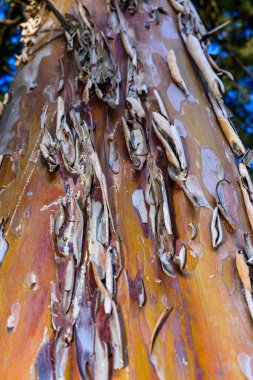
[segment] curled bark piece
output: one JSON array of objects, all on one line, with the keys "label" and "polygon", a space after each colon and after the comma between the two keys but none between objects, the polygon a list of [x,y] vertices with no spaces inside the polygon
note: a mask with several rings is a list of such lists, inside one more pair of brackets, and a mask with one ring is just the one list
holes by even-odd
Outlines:
[{"label": "curled bark piece", "polygon": [[[148,176],[147,178],[145,192],[145,199],[146,201],[150,206],[155,205],[155,201],[154,197],[152,193],[152,182],[151,175],[150,172]],[[148,156],[148,167],[149,171],[150,171],[151,161],[150,156]]]},{"label": "curled bark piece", "polygon": [[145,304],[146,299],[146,295],[144,285],[142,277],[139,282],[138,280],[135,285],[136,285],[137,294],[138,300],[138,304],[140,308]]},{"label": "curled bark piece", "polygon": [[216,72],[224,74],[231,80],[234,80],[234,78],[232,74],[230,72],[220,68],[217,64],[209,54],[206,50],[205,53],[205,54],[211,66]]},{"label": "curled bark piece", "polygon": [[126,141],[127,149],[129,153],[129,155],[134,165],[137,170],[141,170],[146,160],[147,154],[148,153],[147,149],[146,140],[142,127],[137,123],[135,123],[135,130],[134,128],[130,128],[124,118],[122,116],[122,122],[125,140]]},{"label": "curled bark piece", "polygon": [[164,148],[166,153],[167,158],[170,164],[174,166],[177,171],[180,172],[181,169],[179,161],[173,151],[170,145],[167,141],[162,135],[158,129],[155,123],[153,123],[153,128],[156,134],[156,135],[163,145]]},{"label": "curled bark piece", "polygon": [[[64,374],[69,351],[69,347],[73,337],[73,327],[79,314],[80,304],[84,290],[84,285],[85,267],[83,266],[78,270],[74,270],[73,261],[73,256],[69,259],[56,259],[57,267],[57,283],[52,284],[51,301],[51,319],[53,328],[55,332],[54,343],[54,351],[55,375],[57,379],[64,378]],[[75,278],[75,290],[74,287],[74,276]]]},{"label": "curled bark piece", "polygon": [[182,273],[183,272],[184,272],[185,267],[186,263],[186,246],[183,244],[182,244],[179,251],[178,255],[175,255],[175,258],[177,262],[178,260],[179,267]]},{"label": "curled bark piece", "polygon": [[226,203],[226,194],[224,185],[225,183],[229,184],[230,183],[228,180],[224,179],[219,181],[218,182],[216,186],[216,197],[217,205],[221,213],[225,220],[226,224],[229,228],[233,230],[237,230],[237,226],[235,222],[233,220],[229,212],[228,206]]},{"label": "curled bark piece", "polygon": [[[77,270],[75,270],[75,290],[73,296],[72,303],[72,307],[70,310],[72,314],[72,321],[71,319],[72,326],[74,325],[79,314],[82,298],[84,293],[85,285],[86,265],[87,261],[87,257],[86,255],[84,262],[84,264]],[[73,329],[72,332],[73,334]]]},{"label": "curled bark piece", "polygon": [[18,325],[20,317],[20,314],[21,306],[19,302],[15,302],[11,307],[11,313],[7,320],[7,322],[6,327],[9,332],[14,332],[16,329]]},{"label": "curled bark piece", "polygon": [[57,90],[58,93],[61,92],[64,87],[64,68],[63,63],[61,58],[59,58],[60,68],[61,74],[60,72],[60,77]]},{"label": "curled bark piece", "polygon": [[83,294],[81,303],[80,310],[76,323],[74,327],[75,335],[74,344],[75,342],[75,350],[77,363],[80,374],[82,379],[87,379],[88,376],[87,371],[87,363],[92,365],[94,361],[94,345],[95,329],[94,322],[92,318],[91,305],[86,298],[88,298],[86,294]]},{"label": "curled bark piece", "polygon": [[47,163],[49,167],[49,171],[52,172],[57,169],[58,165],[59,167],[59,162],[58,157],[56,151],[56,144],[53,139],[51,135],[47,129],[46,128],[40,146],[40,148],[42,155]]},{"label": "curled bark piece", "polygon": [[85,79],[86,83],[83,98],[86,103],[89,101],[90,93],[93,90],[98,98],[107,103],[112,108],[116,108],[119,103],[119,86],[121,79],[119,68],[113,58],[103,33],[98,31],[91,19],[87,11],[79,1],[78,4],[78,10],[80,22],[78,26],[77,33],[79,44],[79,49],[75,54],[75,56],[79,70],[79,80]]},{"label": "curled bark piece", "polygon": [[214,96],[211,92],[208,92],[209,99],[213,108],[214,112],[216,116],[220,126],[231,148],[235,154],[239,156],[243,154],[245,154],[245,149],[241,140],[231,123],[225,110],[223,106],[222,107],[222,102],[217,102],[217,101]]},{"label": "curled bark piece", "polygon": [[160,181],[161,190],[162,200],[162,205],[164,221],[166,230],[168,234],[168,235],[173,237],[172,226],[171,218],[169,209],[167,196],[164,182],[162,177],[161,175],[159,179]]},{"label": "curled bark piece", "polygon": [[81,180],[83,186],[82,193],[85,200],[90,191],[92,183],[94,173],[93,166],[91,158],[93,149],[87,125],[84,121],[80,125],[80,116],[79,118],[73,109],[70,113],[70,118],[72,122],[74,131],[72,130],[73,135],[75,135],[75,162],[71,167],[64,158],[64,156],[62,156],[65,167],[69,172],[78,175]]},{"label": "curled bark piece", "polygon": [[252,319],[253,321],[253,302],[251,290],[250,292],[248,289],[244,287],[245,293],[245,297],[248,305],[249,311]]},{"label": "curled bark piece", "polygon": [[[165,140],[168,139],[172,142],[174,148],[177,155],[178,161],[179,159],[181,171],[185,172],[186,174],[187,170],[187,163],[185,154],[182,142],[179,134],[175,126],[169,123],[169,122],[165,117],[160,114],[156,112],[152,112],[153,120],[153,124],[155,124],[156,128],[162,136],[164,136]],[[171,152],[169,152],[169,157],[171,157]],[[172,162],[175,162],[174,158]]]},{"label": "curled bark piece", "polygon": [[177,63],[177,61],[175,53],[173,49],[170,49],[167,54],[166,60],[168,65],[171,76],[173,80],[182,90],[186,95],[187,96],[189,96],[189,93],[185,83],[182,77],[179,69]]},{"label": "curled bark piece", "polygon": [[191,232],[191,240],[194,240],[197,234],[197,232],[196,227],[192,224],[194,223],[189,223],[188,227],[190,228]]},{"label": "curled bark piece", "polygon": [[58,141],[59,141],[64,158],[68,165],[71,166],[74,164],[76,158],[75,145],[73,137],[70,129],[66,122],[66,120],[65,116],[64,116],[61,122],[60,128],[57,131],[56,136]]},{"label": "curled bark piece", "polygon": [[64,261],[64,272],[63,279],[58,278],[58,281],[62,281],[60,282],[64,284],[61,289],[62,299],[61,298],[62,305],[62,309],[64,313],[68,313],[69,309],[71,305],[73,292],[75,272],[74,265],[74,261],[73,256],[70,256],[70,258]]},{"label": "curled bark piece", "polygon": [[149,217],[151,225],[151,229],[153,236],[155,236],[157,238],[158,244],[162,244],[161,243],[158,233],[157,235],[157,225],[156,220],[157,208],[155,204],[151,204],[150,206]]},{"label": "curled bark piece", "polygon": [[66,314],[69,310],[71,304],[73,291],[74,287],[75,270],[74,265],[74,260],[73,256],[70,256],[70,258],[64,261],[64,282],[62,281],[64,284],[62,291],[63,296],[62,298],[62,302],[63,310],[64,310]]},{"label": "curled bark piece", "polygon": [[[91,154],[91,160],[93,165],[94,171],[99,182],[101,188],[103,201],[104,209],[104,214],[105,222],[107,226],[108,227],[109,222],[109,218],[110,220],[111,226],[113,231],[116,232],[113,219],[108,198],[107,185],[104,173],[103,172],[97,155],[95,151],[93,150]],[[106,240],[108,241],[108,233],[107,236]],[[110,231],[109,230],[107,227],[107,231]]]},{"label": "curled bark piece", "polygon": [[116,369],[120,369],[124,367],[123,351],[123,347],[121,333],[120,321],[119,320],[118,311],[115,303],[112,300],[112,314],[109,319],[110,328],[111,336],[111,342],[113,350],[113,368]]},{"label": "curled bark piece", "polygon": [[240,181],[243,186],[247,191],[251,202],[253,202],[253,186],[252,181],[249,174],[247,169],[245,165],[242,163],[239,164]]},{"label": "curled bark piece", "polygon": [[134,49],[129,39],[126,23],[124,16],[122,13],[118,4],[118,1],[115,1],[115,6],[116,10],[120,25],[120,35],[122,43],[122,44],[127,55],[128,55],[131,60],[133,60],[135,53]]},{"label": "curled bark piece", "polygon": [[42,112],[40,116],[40,125],[41,129],[45,130],[45,126],[47,118],[48,104],[45,104],[43,108]]},{"label": "curled bark piece", "polygon": [[131,299],[138,300],[138,304],[140,308],[145,304],[146,298],[146,294],[143,280],[142,273],[139,269],[133,281],[132,279],[131,279],[127,271],[125,272],[128,284],[128,288]]},{"label": "curled bark piece", "polygon": [[184,1],[185,12],[183,13],[179,13],[178,18],[178,24],[181,35],[184,41],[186,41],[186,37],[190,34],[196,36],[197,39],[202,42],[203,37],[206,35],[207,31],[196,10],[191,1]]},{"label": "curled bark piece", "polygon": [[56,127],[56,132],[58,132],[59,131],[61,127],[61,123],[64,116],[65,115],[64,102],[61,96],[60,95],[57,99],[57,110]]},{"label": "curled bark piece", "polygon": [[170,277],[174,278],[176,277],[172,264],[172,256],[165,251],[161,249],[159,251],[159,256],[162,268],[165,274],[169,276]]},{"label": "curled bark piece", "polygon": [[89,17],[87,9],[83,6],[83,3],[79,0],[77,0],[77,6],[80,18],[80,21],[83,27],[85,28],[85,27],[89,30],[91,30],[93,26],[93,24]]},{"label": "curled bark piece", "polygon": [[137,56],[135,50],[128,37],[127,26],[124,16],[120,10],[118,2],[116,0],[115,5],[120,25],[120,33],[123,45],[126,52],[129,57],[128,61],[126,95],[126,100],[129,112],[126,116],[126,119],[129,114],[134,119],[130,121],[123,118],[122,117],[124,134],[128,151],[131,159],[136,169],[141,170],[146,160],[147,154],[148,153],[146,137],[144,126],[146,115],[139,96],[142,92],[143,88],[138,72],[137,65]]},{"label": "curled bark piece", "polygon": [[179,187],[183,190],[185,194],[194,206],[195,207],[203,207],[210,208],[208,201],[207,201],[198,181],[196,176],[192,174],[188,175],[186,178],[183,176],[177,173],[176,172],[173,167],[168,167],[168,173],[171,179],[177,183]]},{"label": "curled bark piece", "polygon": [[168,235],[173,239],[172,225],[168,201],[163,176],[161,171],[156,165],[153,158],[150,155],[148,158],[148,163],[149,177],[147,182],[146,195],[146,199],[149,204],[154,204],[157,209],[157,214],[156,223],[158,224],[156,227],[157,233],[159,236],[159,231],[161,231],[163,225],[164,226]]},{"label": "curled bark piece", "polygon": [[198,67],[204,78],[209,88],[213,93],[218,101],[221,97],[221,93],[224,93],[225,89],[223,84],[219,77],[215,74],[212,68],[207,60],[203,50],[199,41],[194,35],[189,34],[186,38],[186,41],[185,41],[187,48],[195,63]]},{"label": "curled bark piece", "polygon": [[73,239],[73,254],[76,261],[77,266],[79,266],[81,261],[82,252],[83,234],[84,221],[83,220],[83,213],[75,197],[72,197],[71,205],[73,218],[73,221],[75,224]]},{"label": "curled bark piece", "polygon": [[194,206],[194,207],[198,207],[198,204],[194,196],[187,188],[185,184],[185,181],[178,175],[177,174],[172,168],[173,167],[169,167],[168,169],[168,173],[171,179],[177,183],[181,189],[185,192],[186,196],[187,196]]},{"label": "curled bark piece", "polygon": [[56,221],[56,226],[55,228],[58,233],[57,238],[57,245],[60,253],[64,256],[68,256],[73,254],[76,260],[77,266],[79,266],[81,259],[82,250],[83,228],[83,216],[82,211],[76,199],[72,196],[68,204],[68,217],[66,223],[62,225],[63,218],[61,210]]},{"label": "curled bark piece", "polygon": [[[75,290],[73,294],[68,295],[68,289],[73,288],[74,279],[70,280],[69,263],[64,259],[60,260],[57,260],[57,283],[52,285],[51,302],[51,312],[52,324],[56,334],[54,340],[54,360],[56,367],[56,378],[60,378],[64,377],[65,368],[70,344],[73,338],[73,326],[75,323],[79,312],[81,299],[84,291],[84,278],[85,270],[84,265],[80,271],[75,271]],[[66,294],[70,301],[71,307],[66,308]]]},{"label": "curled bark piece", "polygon": [[131,60],[133,60],[135,53],[132,45],[129,39],[128,34],[126,30],[121,30],[120,34],[123,46],[127,55],[128,55]]},{"label": "curled bark piece", "polygon": [[[156,123],[153,120],[153,128],[158,138],[162,143],[166,153],[167,158],[170,164],[172,164],[179,173],[181,169],[181,168],[179,160],[173,150],[171,146],[162,133],[161,129],[158,128]],[[168,115],[166,111],[165,107],[159,94],[156,89],[155,91],[154,89],[154,94],[158,103],[160,110],[162,116],[168,121]],[[157,123],[159,123],[159,119],[157,117]]]},{"label": "curled bark piece", "polygon": [[[101,202],[93,200],[92,198],[91,210],[90,225],[90,231],[91,239],[92,243],[101,243],[106,246],[109,244],[109,224],[108,215],[105,211],[105,210]],[[91,256],[92,260],[96,260],[95,259],[93,255]]]},{"label": "curled bark piece", "polygon": [[130,97],[129,96],[137,98],[141,95],[146,95],[148,91],[147,90],[147,86],[145,82],[144,83],[143,78],[139,73],[137,69],[137,61],[136,63],[137,56],[135,55],[133,60],[132,61],[129,57],[128,61],[127,76],[126,97]]},{"label": "curled bark piece", "polygon": [[[158,253],[163,271],[169,276],[173,277],[175,276],[172,264],[172,258],[174,254],[173,239],[171,220],[166,191],[162,174],[160,169],[158,169],[153,158],[150,154],[148,157],[148,168],[149,176],[145,193],[147,202],[153,206],[150,209],[150,215],[152,227],[152,230],[157,240],[157,244],[159,245]],[[153,211],[153,217],[151,216]]]},{"label": "curled bark piece", "polygon": [[215,207],[214,211],[213,212],[211,223],[211,227],[212,243],[213,248],[216,248],[222,243],[223,235],[221,223],[218,213],[218,207]]},{"label": "curled bark piece", "polygon": [[157,336],[163,325],[166,321],[173,309],[173,307],[171,308],[167,307],[162,313],[157,321],[151,336],[151,340],[149,352],[151,356],[153,349]]},{"label": "curled bark piece", "polygon": [[148,215],[145,203],[144,198],[143,190],[138,188],[134,190],[132,194],[132,202],[135,209],[138,213],[142,223],[147,224],[148,222]]},{"label": "curled bark piece", "polygon": [[37,16],[28,18],[28,21],[21,23],[20,26],[22,28],[21,35],[22,35],[21,42],[25,43],[23,44],[28,44],[31,40],[32,42],[32,37],[38,30],[40,26],[41,20],[41,18],[38,14]]},{"label": "curled bark piece", "polygon": [[219,117],[217,118],[222,130],[226,137],[233,151],[236,155],[240,155],[244,153],[245,151],[245,149],[242,143],[242,142],[227,117]]},{"label": "curled bark piece", "polygon": [[33,290],[37,290],[39,287],[37,283],[38,282],[36,274],[34,272],[31,272],[27,273],[24,280],[23,285],[25,288]]},{"label": "curled bark piece", "polygon": [[6,253],[7,253],[8,249],[9,246],[7,241],[4,236],[4,224],[5,222],[3,217],[0,222],[0,266],[4,258]]},{"label": "curled bark piece", "polygon": [[156,98],[157,102],[159,106],[160,112],[164,117],[168,119],[168,115],[166,111],[165,107],[161,98],[157,90],[154,90],[154,94]]},{"label": "curled bark piece", "polygon": [[95,380],[108,380],[109,378],[109,366],[108,349],[107,344],[100,339],[98,330],[96,329],[95,337],[94,350],[95,356],[94,377]]},{"label": "curled bark piece", "polygon": [[185,9],[184,5],[184,1],[182,0],[169,0],[169,2],[176,12],[180,13],[184,13]]},{"label": "curled bark piece", "polygon": [[145,112],[140,101],[137,99],[133,97],[127,97],[126,100],[129,106],[133,117],[137,117],[140,121],[145,118]]},{"label": "curled bark piece", "polygon": [[67,360],[69,352],[69,345],[65,343],[65,338],[63,330],[59,331],[58,330],[55,340],[54,354],[55,370],[55,375],[56,379],[64,379],[64,375],[66,367]]},{"label": "curled bark piece", "polygon": [[249,234],[250,233],[246,233],[244,234],[245,248],[245,252],[247,256],[248,260],[247,259],[247,263],[252,265],[253,263],[253,248]]},{"label": "curled bark piece", "polygon": [[60,209],[55,220],[55,234],[58,236],[63,225],[65,220],[65,211],[61,203],[60,205]]},{"label": "curled bark piece", "polygon": [[112,216],[109,202],[108,197],[107,186],[105,176],[102,170],[100,162],[92,144],[89,133],[86,123],[83,123],[83,130],[81,130],[83,135],[83,139],[85,142],[85,147],[89,158],[94,170],[94,172],[99,182],[102,194],[104,208],[105,218],[108,222],[109,221],[109,217],[114,233],[115,231],[114,222]]},{"label": "curled bark piece", "polygon": [[101,293],[105,298],[105,299],[112,300],[111,296],[108,292],[101,280],[100,277],[96,264],[92,263],[92,266],[95,280],[99,290]]},{"label": "curled bark piece", "polygon": [[246,260],[242,252],[238,251],[236,254],[236,265],[239,276],[245,288],[246,289],[250,292],[252,293],[252,290],[250,277],[249,272],[249,268],[246,262]]},{"label": "curled bark piece", "polygon": [[186,189],[194,198],[199,206],[203,207],[210,208],[210,206],[204,194],[200,184],[198,180],[197,176],[191,173],[192,174],[188,174],[186,178],[183,178]]},{"label": "curled bark piece", "polygon": [[[107,291],[112,297],[114,290],[114,284],[113,269],[111,253],[111,247],[109,246],[106,252],[106,265],[105,282]],[[104,303],[104,309],[106,314],[111,314],[112,306],[112,300],[107,297],[106,296]]]},{"label": "curled bark piece", "polygon": [[250,167],[253,161],[253,150],[251,149],[247,149],[247,150],[241,160],[241,164],[242,163],[245,165]]},{"label": "curled bark piece", "polygon": [[112,141],[110,141],[109,144],[109,165],[113,173],[118,174],[120,171],[120,162],[119,155],[116,144]]},{"label": "curled bark piece", "polygon": [[246,190],[242,181],[240,177],[239,179],[240,187],[243,195],[245,206],[247,213],[250,224],[252,229],[253,229],[253,205],[250,199],[248,191]]}]

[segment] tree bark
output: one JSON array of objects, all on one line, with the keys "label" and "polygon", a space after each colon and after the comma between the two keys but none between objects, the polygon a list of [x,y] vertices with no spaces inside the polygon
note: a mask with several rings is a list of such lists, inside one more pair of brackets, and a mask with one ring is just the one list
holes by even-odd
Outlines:
[{"label": "tree bark", "polygon": [[[215,116],[200,72],[187,50],[178,28],[178,15],[168,1],[162,0],[158,4],[167,14],[159,14],[159,22],[153,21],[147,29],[144,23],[151,18],[147,11],[151,6],[141,0],[134,15],[124,10],[128,36],[137,53],[139,75],[148,89],[146,97],[141,97],[145,115],[144,129],[148,150],[141,170],[137,170],[129,156],[123,130],[122,117],[126,116],[127,54],[121,41],[119,24],[107,39],[112,57],[119,66],[121,77],[119,106],[113,109],[91,92],[88,105],[81,101],[85,80],[79,82],[77,92],[75,86],[77,67],[73,52],[67,52],[65,34],[51,10],[43,10],[40,27],[29,50],[28,62],[19,69],[12,86],[10,98],[0,122],[0,155],[2,162],[0,169],[0,216],[4,218],[0,250],[4,256],[0,270],[0,295],[1,299],[0,350],[2,354],[0,373],[1,379],[60,379],[62,373],[66,379],[105,378],[106,357],[109,356],[109,377],[116,379],[230,379],[252,378],[253,329],[242,283],[236,269],[236,253],[245,249],[244,233],[252,234],[240,186],[237,160]],[[46,125],[54,139],[56,132],[56,113],[59,95],[63,100],[68,123],[70,110],[76,110],[90,127],[92,117],[94,128],[93,147],[105,176],[108,201],[110,238],[101,260],[105,260],[108,247],[113,246],[122,260],[122,270],[115,281],[117,290],[113,296],[113,306],[118,312],[105,313],[103,288],[109,287],[101,277],[92,261],[89,234],[91,201],[102,203],[105,211],[107,207],[98,171],[94,173],[89,200],[82,198],[83,184],[78,174],[68,172],[60,155],[58,168],[51,173],[40,149],[45,131],[40,116],[48,105]],[[71,206],[76,211],[74,197],[79,204],[84,219],[81,264],[74,255],[74,294],[69,301],[72,308],[80,278],[84,276],[85,285],[78,300],[80,309],[77,319],[72,321],[74,331],[69,341],[57,347],[67,321],[65,313],[59,315],[61,329],[52,325],[52,314],[57,313],[52,302],[52,282],[66,288],[66,257],[60,253],[55,226],[62,204],[65,214],[63,228],[69,223]],[[144,200],[151,158],[162,171],[172,223],[174,255],[173,264],[175,277],[170,277],[163,271],[158,253],[160,246],[149,217],[152,206]],[[170,120],[179,132],[187,160],[187,177],[192,179],[195,200],[204,206],[194,206],[180,186],[168,176],[168,162],[163,145],[157,137],[152,124],[152,112],[160,112],[153,90],[158,91]],[[236,227],[227,229],[226,220],[219,211],[223,234],[222,244],[215,250],[212,246],[211,223],[213,211],[217,205],[216,192],[222,166],[226,182],[222,181],[229,213]],[[106,2],[99,0],[87,0],[85,4],[97,29],[108,36]],[[189,93],[189,97],[173,81],[165,59],[170,48],[176,53],[178,67]],[[116,350],[112,343],[118,314],[120,324],[124,364],[122,369],[114,369]],[[62,15],[69,13],[77,16],[77,4],[71,0],[57,1],[55,3]],[[175,262],[183,246],[186,250],[186,263],[182,274]],[[114,146],[118,151],[118,159],[113,172],[109,165],[110,151]],[[57,93],[62,72],[59,57],[63,63],[64,87]],[[90,148],[87,161],[92,155]],[[9,250],[4,249],[7,241]],[[56,347],[62,350],[57,354]]]}]

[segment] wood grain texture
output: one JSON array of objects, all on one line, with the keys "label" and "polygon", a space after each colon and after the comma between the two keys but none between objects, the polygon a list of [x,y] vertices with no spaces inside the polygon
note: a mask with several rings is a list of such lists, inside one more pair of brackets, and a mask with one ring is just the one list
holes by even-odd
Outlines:
[{"label": "wood grain texture", "polygon": [[[245,378],[238,363],[238,355],[253,355],[253,327],[240,280],[236,272],[235,253],[244,246],[243,233],[252,233],[238,182],[239,175],[236,160],[217,122],[199,77],[180,37],[177,25],[177,16],[166,0],[160,0],[157,4],[168,11],[168,15],[162,15],[159,25],[152,23],[149,30],[144,27],[147,16],[144,2],[140,1],[138,12],[132,16],[125,12],[130,38],[134,43],[139,59],[139,68],[148,87],[148,95],[145,103],[150,149],[164,175],[170,207],[176,252],[183,243],[187,248],[187,266],[193,273],[185,274],[177,273],[176,278],[168,278],[162,270],[150,224],[142,224],[132,204],[132,192],[138,188],[145,190],[147,175],[146,165],[141,172],[135,171],[126,148],[121,121],[124,114],[127,59],[118,34],[108,42],[115,60],[119,63],[122,79],[120,94],[120,106],[114,111],[93,96],[89,104],[95,127],[94,134],[95,148],[106,177],[110,205],[121,241],[123,267],[117,283],[116,299],[122,330],[125,366],[122,370],[110,370],[111,379],[216,379],[236,380]],[[66,181],[71,188],[73,179],[62,176],[61,170],[50,174],[38,150],[41,140],[40,115],[45,103],[49,104],[48,118],[50,126],[54,116],[60,72],[58,57],[62,58],[66,78],[62,96],[67,110],[79,103],[80,95],[74,92],[75,63],[72,55],[66,52],[64,35],[47,42],[57,32],[53,31],[38,37],[37,46],[46,44],[32,54],[29,62],[19,70],[12,86],[13,95],[0,122],[0,153],[6,162],[0,169],[0,216],[6,219],[4,230],[9,247],[0,269],[0,350],[1,354],[0,379],[27,380],[45,334],[50,338],[53,334],[50,313],[50,284],[56,280],[55,239],[52,230],[52,219],[58,211],[59,199],[65,196]],[[168,178],[166,156],[152,128],[152,111],[158,111],[153,90],[159,91],[170,119],[181,127],[190,173],[195,175],[211,208],[215,208],[216,163],[220,160],[230,184],[227,196],[231,212],[238,227],[237,231],[230,234],[222,224],[224,240],[216,251],[212,249],[210,225],[213,210],[202,207],[196,211],[181,189]],[[172,82],[165,59],[169,48],[175,51],[179,68],[190,95],[186,98],[183,92]],[[101,0],[89,0],[85,3],[98,28],[106,31],[106,3]],[[109,145],[108,137],[115,130],[114,141],[118,148],[120,160],[120,170],[118,174],[113,173],[108,165]],[[143,280],[146,297],[145,305],[140,308],[130,286],[139,272]],[[174,308],[157,336],[151,356],[149,350],[151,337],[156,324],[166,307]],[[73,342],[66,369],[66,379],[81,379],[75,357],[75,346]],[[19,320],[15,331],[8,331],[6,325],[14,302],[21,304]],[[24,285],[26,275],[32,271],[36,274],[38,288],[28,290]],[[75,5],[69,0],[55,2],[62,13],[71,12]],[[47,11],[42,22],[58,27],[57,20]],[[197,237],[191,241],[190,222],[197,228]],[[14,162],[7,164],[9,155]],[[33,81],[38,84],[31,90]],[[248,378],[253,379],[253,369]]]}]

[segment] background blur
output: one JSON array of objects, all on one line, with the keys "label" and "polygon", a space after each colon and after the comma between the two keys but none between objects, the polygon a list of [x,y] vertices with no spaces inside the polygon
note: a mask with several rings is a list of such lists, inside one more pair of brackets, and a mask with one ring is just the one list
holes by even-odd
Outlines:
[{"label": "background blur", "polygon": [[[226,94],[224,98],[226,104],[232,112],[233,116],[232,120],[238,131],[246,147],[253,147],[253,0],[195,0],[194,3],[198,10],[208,30],[211,30],[225,21],[230,20],[230,24],[218,32],[211,35],[210,40],[209,52],[215,59],[219,66],[231,72],[235,78],[235,82],[230,80],[224,76],[223,81],[226,87]],[[22,49],[20,30],[16,28],[23,19],[23,11],[27,1],[17,0],[0,0],[0,99],[2,99],[4,93],[8,91],[9,87],[17,68],[15,65],[16,60],[15,55],[19,55]]]}]

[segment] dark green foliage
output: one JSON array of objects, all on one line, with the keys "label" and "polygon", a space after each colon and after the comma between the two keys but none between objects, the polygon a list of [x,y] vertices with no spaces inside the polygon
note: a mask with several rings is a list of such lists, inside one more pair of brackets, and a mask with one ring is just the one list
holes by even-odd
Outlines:
[{"label": "dark green foliage", "polygon": [[0,99],[2,99],[4,93],[8,91],[9,85],[12,80],[16,70],[15,62],[16,60],[15,55],[20,54],[22,47],[20,40],[21,36],[20,30],[18,28],[18,24],[24,20],[24,9],[26,2],[18,0],[12,1],[0,0],[0,68]]},{"label": "dark green foliage", "polygon": [[195,3],[208,30],[210,30],[227,20],[231,20],[230,24],[210,37],[210,48],[209,52],[213,53],[219,65],[232,73],[236,81],[231,81],[224,77],[223,81],[226,87],[225,102],[231,110],[234,115],[234,123],[238,129],[241,137],[245,145],[252,148],[253,146],[253,0],[233,1],[235,0],[196,0]]}]

